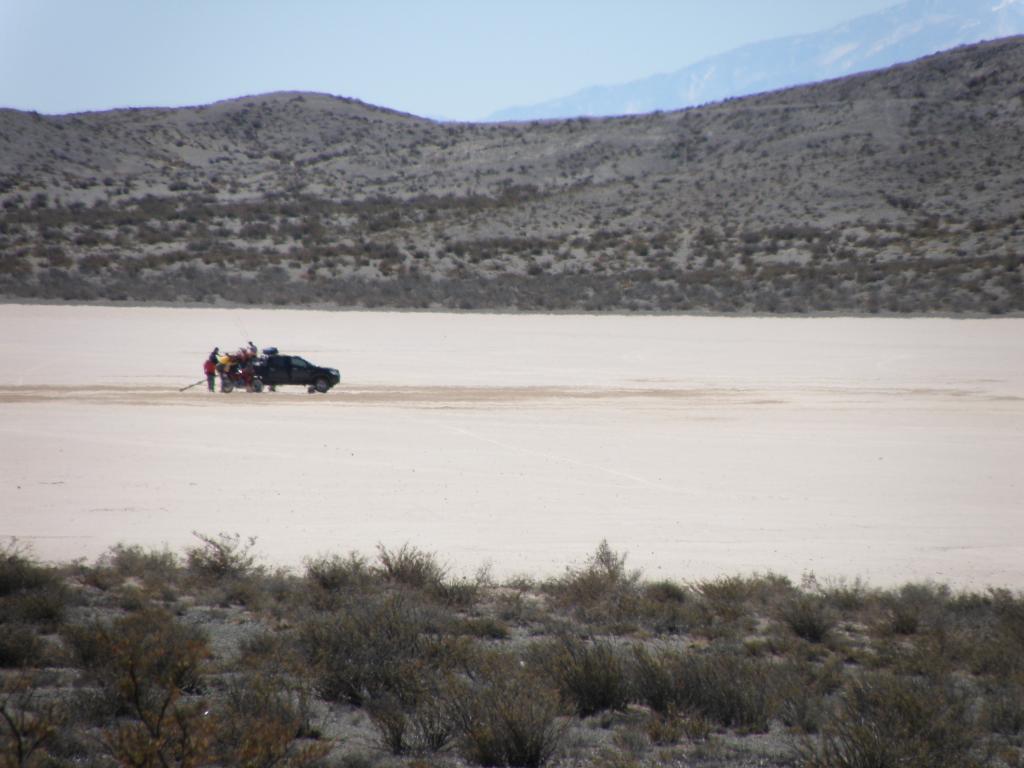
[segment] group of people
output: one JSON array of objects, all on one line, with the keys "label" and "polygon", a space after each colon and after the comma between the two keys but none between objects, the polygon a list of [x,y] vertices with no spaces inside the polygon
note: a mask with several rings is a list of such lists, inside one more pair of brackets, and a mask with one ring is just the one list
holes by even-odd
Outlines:
[{"label": "group of people", "polygon": [[258,354],[257,346],[250,340],[247,346],[240,347],[236,352],[232,353],[221,352],[219,347],[215,347],[204,362],[203,371],[207,381],[209,391],[214,393],[217,376],[221,378],[223,390],[223,382],[226,378],[237,384],[244,385],[247,390],[251,389],[253,380],[253,367]]}]

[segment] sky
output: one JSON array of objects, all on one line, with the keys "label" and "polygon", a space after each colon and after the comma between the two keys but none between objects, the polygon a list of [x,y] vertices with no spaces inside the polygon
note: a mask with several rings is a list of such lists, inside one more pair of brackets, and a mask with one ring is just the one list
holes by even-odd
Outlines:
[{"label": "sky", "polygon": [[500,109],[562,97],[589,86],[621,83],[682,68],[705,58],[755,41],[824,30],[850,19],[898,4],[893,0],[279,0],[0,0],[0,106],[55,114],[126,107],[196,105],[239,96],[286,90],[325,92],[423,116],[457,120],[479,120]]}]

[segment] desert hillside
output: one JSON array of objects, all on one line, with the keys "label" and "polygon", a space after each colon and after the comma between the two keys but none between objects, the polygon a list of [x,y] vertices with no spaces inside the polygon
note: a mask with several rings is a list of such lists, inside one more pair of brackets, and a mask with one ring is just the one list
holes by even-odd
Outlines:
[{"label": "desert hillside", "polygon": [[13,298],[350,306],[667,311],[902,313],[1004,313],[1024,310],[1024,215],[1024,38],[1016,37],[956,50],[879,72],[676,112],[624,118],[497,124],[442,124],[327,95],[277,92],[193,108],[129,110],[58,116],[0,110],[0,295]]}]

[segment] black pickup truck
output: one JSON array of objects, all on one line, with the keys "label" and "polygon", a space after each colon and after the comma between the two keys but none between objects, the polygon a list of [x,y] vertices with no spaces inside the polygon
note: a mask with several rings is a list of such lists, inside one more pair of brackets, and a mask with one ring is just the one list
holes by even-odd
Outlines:
[{"label": "black pickup truck", "polygon": [[256,361],[253,366],[254,379],[259,380],[263,386],[274,388],[283,385],[295,385],[306,386],[309,392],[324,393],[340,382],[340,375],[337,369],[318,366],[311,363],[299,356],[279,354],[276,348],[268,348]]}]

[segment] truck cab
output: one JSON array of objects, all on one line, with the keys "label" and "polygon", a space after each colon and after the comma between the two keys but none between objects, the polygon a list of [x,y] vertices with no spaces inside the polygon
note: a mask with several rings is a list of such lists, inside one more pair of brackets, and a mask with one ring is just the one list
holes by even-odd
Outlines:
[{"label": "truck cab", "polygon": [[306,386],[310,392],[324,393],[340,382],[340,375],[337,369],[318,366],[297,355],[284,355],[277,352],[275,347],[272,354],[267,354],[271,350],[264,350],[265,354],[254,366],[254,373],[262,382],[264,386],[274,387],[284,385],[293,385]]}]

